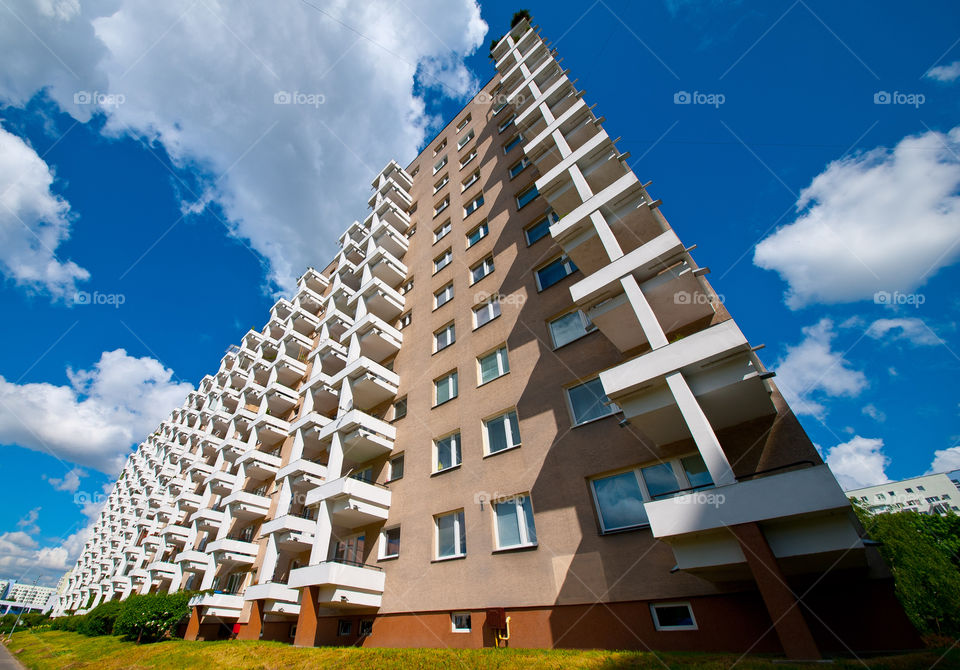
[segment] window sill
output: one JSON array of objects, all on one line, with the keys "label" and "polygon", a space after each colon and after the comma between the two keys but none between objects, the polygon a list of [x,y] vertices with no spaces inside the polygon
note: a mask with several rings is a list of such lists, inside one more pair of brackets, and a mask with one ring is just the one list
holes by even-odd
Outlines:
[{"label": "window sill", "polygon": [[454,342],[453,342],[449,344],[440,349],[438,349],[430,355],[434,356],[444,351],[445,351],[451,347],[456,343]]},{"label": "window sill", "polygon": [[615,416],[620,410],[618,409],[617,411],[598,417],[591,419],[578,423],[576,423],[571,426],[571,429],[575,429],[584,426]]},{"label": "window sill", "polygon": [[465,559],[467,555],[465,554],[461,554],[453,556],[442,557],[431,560],[431,563],[438,563]]},{"label": "window sill", "polygon": [[476,326],[471,330],[476,331],[480,329],[498,319],[502,315],[497,315],[484,323],[478,326]]},{"label": "window sill", "polygon": [[444,474],[453,471],[460,469],[462,465],[462,463],[444,469],[433,472],[430,476],[432,477]]},{"label": "window sill", "polygon": [[484,459],[492,457],[518,449],[522,446],[522,442],[521,444],[514,445],[494,452],[485,453],[483,457]]},{"label": "window sill", "polygon": [[519,545],[503,548],[493,550],[491,553],[495,555],[500,554],[512,553],[536,550],[538,546],[538,543]]},{"label": "window sill", "polygon": [[538,193],[538,196],[535,197],[523,205],[518,205],[517,210],[518,212],[530,205],[531,203],[536,202],[539,197],[540,197]]},{"label": "window sill", "polygon": [[448,304],[452,302],[452,298],[446,302],[442,304],[435,306],[432,310],[432,312],[435,312],[443,307]]},{"label": "window sill", "polygon": [[395,555],[389,556],[383,556],[385,557],[378,558],[378,562],[390,561],[395,560],[399,558],[399,554]]},{"label": "window sill", "polygon": [[448,399],[442,402],[434,404],[431,409],[437,408],[449,403],[453,400],[454,400],[459,396],[455,396],[453,397]]},{"label": "window sill", "polygon": [[471,158],[464,163],[460,164],[460,170],[462,170],[472,162],[476,157],[477,156],[472,156]]},{"label": "window sill", "polygon": [[[490,384],[509,375],[510,374],[509,370],[485,382],[482,382],[478,384],[477,388],[481,388]],[[498,453],[500,452],[495,452]]]},{"label": "window sill", "polygon": [[[610,530],[605,530],[601,529],[600,536],[606,536],[615,535],[632,532],[640,530],[649,530],[650,526],[648,522],[643,524]],[[649,502],[648,500],[643,502]]]},{"label": "window sill", "polygon": [[595,328],[594,330],[585,333],[561,345],[553,347],[553,351],[557,351],[574,343],[600,330]]}]

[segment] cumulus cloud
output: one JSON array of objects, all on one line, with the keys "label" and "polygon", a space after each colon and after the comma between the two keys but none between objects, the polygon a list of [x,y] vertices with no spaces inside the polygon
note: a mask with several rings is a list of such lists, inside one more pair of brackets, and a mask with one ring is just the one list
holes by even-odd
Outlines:
[{"label": "cumulus cloud", "polygon": [[888,482],[885,469],[891,460],[883,453],[884,441],[878,438],[865,438],[857,435],[847,442],[836,445],[826,451],[825,461],[844,490],[856,489]]},{"label": "cumulus cloud", "polygon": [[89,278],[89,272],[71,261],[60,260],[57,255],[57,247],[70,236],[71,212],[70,204],[53,192],[54,174],[36,152],[19,137],[0,127],[0,273],[19,286],[34,292],[47,292],[55,299],[71,295],[76,289],[76,283]]},{"label": "cumulus cloud", "polygon": [[81,478],[86,477],[87,473],[81,468],[74,467],[67,472],[62,478],[49,477],[43,476],[55,490],[76,493],[79,488]]},{"label": "cumulus cloud", "polygon": [[36,522],[39,517],[40,507],[37,507],[30,510],[26,516],[18,521],[17,526],[21,531],[29,534],[33,534],[39,531],[39,527],[37,526]]},{"label": "cumulus cloud", "polygon": [[175,0],[159,3],[107,0],[93,2],[13,0],[13,9],[30,30],[13,20],[0,23],[0,50],[6,75],[0,80],[0,98],[20,106],[41,91],[81,122],[103,113],[105,134],[137,136],[152,147],[163,148],[177,166],[199,175],[202,187],[182,187],[185,213],[201,211],[208,202],[216,202],[226,215],[226,227],[268,261],[270,285],[288,289],[307,265],[325,264],[335,251],[337,235],[354,219],[363,217],[372,176],[391,159],[411,160],[429,132],[422,92],[432,87],[455,99],[472,91],[478,84],[463,65],[463,58],[482,44],[487,30],[475,0],[412,0],[402,3],[278,3]]},{"label": "cumulus cloud", "polygon": [[872,298],[878,291],[906,293],[914,291],[942,268],[953,264],[960,254],[960,126],[945,134],[932,131],[902,139],[891,151],[884,147],[833,162],[802,191],[797,203],[798,217],[758,243],[753,260],[761,268],[777,271],[789,285],[784,299],[792,310],[814,303],[847,303]]},{"label": "cumulus cloud", "polygon": [[38,584],[45,586],[55,586],[62,575],[75,564],[90,533],[90,525],[67,536],[62,542],[46,543],[42,544],[28,533],[21,531],[0,533],[0,575],[20,581],[32,583],[35,578],[39,578]]},{"label": "cumulus cloud", "polygon": [[882,318],[871,323],[866,332],[867,336],[877,340],[883,340],[888,342],[899,341],[905,341],[916,346],[929,346],[943,343],[941,339],[921,319],[914,317],[907,318]]},{"label": "cumulus cloud", "polygon": [[124,463],[132,444],[141,440],[180,403],[193,388],[190,384],[173,380],[173,372],[154,359],[130,357],[123,348],[102,353],[100,360],[89,370],[66,370],[70,385],[59,386],[47,383],[16,384],[0,377],[0,444],[16,445],[51,454],[63,460],[114,475]]},{"label": "cumulus cloud", "polygon": [[787,347],[784,355],[776,366],[778,386],[795,413],[823,418],[828,412],[822,401],[829,397],[856,397],[869,384],[863,372],[851,368],[843,353],[833,349],[832,344],[836,335],[833,322],[825,318],[817,323],[802,329],[804,338],[799,344]]},{"label": "cumulus cloud", "polygon": [[955,446],[941,450],[936,450],[930,468],[929,473],[934,473],[949,472],[955,470],[960,469],[960,446]]},{"label": "cumulus cloud", "polygon": [[878,422],[885,422],[887,417],[885,413],[872,404],[868,404],[862,408],[862,413]]},{"label": "cumulus cloud", "polygon": [[950,83],[960,78],[960,61],[955,61],[947,65],[937,66],[930,69],[923,77],[946,83]]}]

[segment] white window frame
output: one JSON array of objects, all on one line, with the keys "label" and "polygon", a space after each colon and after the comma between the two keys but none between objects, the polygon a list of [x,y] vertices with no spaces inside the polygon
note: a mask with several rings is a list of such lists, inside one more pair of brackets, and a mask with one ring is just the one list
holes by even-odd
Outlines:
[{"label": "white window frame", "polygon": [[[486,256],[485,258],[470,268],[470,276],[471,280],[470,284],[473,285],[477,283],[494,272],[495,270],[495,265],[493,256]],[[482,267],[485,273],[479,277],[475,277],[475,270]]]},{"label": "white window frame", "polygon": [[464,217],[469,216],[483,206],[484,202],[484,194],[481,192],[466,205],[464,207]]},{"label": "white window frame", "polygon": [[512,125],[516,118],[516,113],[513,113],[511,116],[498,125],[498,134],[502,133]]},{"label": "white window frame", "polygon": [[[459,468],[462,464],[462,435],[459,430],[437,438],[433,439],[433,463],[432,472],[435,474]],[[446,440],[452,440],[450,444],[444,448],[450,449],[449,453],[451,465],[443,468],[440,467],[440,443]],[[459,456],[455,463],[453,456]]]},{"label": "white window frame", "polygon": [[[447,403],[458,397],[459,393],[459,386],[458,371],[454,370],[435,379],[434,380],[434,407]],[[456,393],[455,393],[442,402],[438,401],[439,396],[438,391],[440,382],[450,384],[450,378],[456,378]]]},{"label": "white window frame", "polygon": [[[514,407],[482,420],[482,430],[484,457],[506,452],[518,448],[522,446],[522,437],[519,433],[519,417],[515,407]],[[493,421],[503,420],[508,444],[505,448],[495,451],[490,451],[489,426]],[[517,419],[518,435],[512,436],[512,427],[508,417],[510,414],[514,414]],[[513,443],[514,439],[516,437],[516,443]]]},{"label": "white window frame", "polygon": [[[484,326],[500,316],[502,312],[498,295],[473,308],[473,325],[475,330]],[[479,313],[488,310],[493,314],[489,319],[480,324],[479,317]],[[496,307],[491,307],[496,304]]]},{"label": "white window frame", "polygon": [[[509,373],[509,354],[506,344],[502,344],[496,348],[484,354],[477,357],[477,364],[478,386],[482,386],[495,380]],[[493,377],[487,380],[483,380],[482,373],[483,370],[482,361],[495,355],[497,366],[497,374]]]},{"label": "white window frame", "polygon": [[[489,225],[488,220],[484,220],[467,232],[466,237],[468,249],[481,241],[489,235]],[[471,241],[472,234],[479,231],[483,232],[475,241]]]},{"label": "white window frame", "polygon": [[472,140],[475,136],[475,132],[472,127],[458,142],[458,150],[463,150],[461,149]]},{"label": "white window frame", "polygon": [[[538,287],[538,291],[543,291],[555,286],[574,273],[577,270],[570,270],[570,266],[576,266],[566,253],[552,259],[534,270],[535,279]],[[562,278],[546,287],[542,287],[540,272],[558,261],[562,264],[567,272]]]},{"label": "white window frame", "polygon": [[452,263],[452,249],[447,249],[445,252],[434,258],[434,274],[439,272]]},{"label": "white window frame", "polygon": [[[451,631],[454,633],[468,633],[472,632],[472,623],[471,612],[465,611],[457,611],[455,612],[451,612]],[[458,626],[457,623],[457,617],[466,617],[467,623],[466,627]]]},{"label": "white window frame", "polygon": [[[461,545],[461,537],[465,522],[464,508],[440,514],[434,516],[434,554],[437,560],[447,560],[461,558],[467,555],[466,547]],[[455,553],[445,556],[441,556],[439,552],[439,523],[440,519],[454,514],[454,527],[455,549]]]},{"label": "white window frame", "polygon": [[[565,387],[564,392],[572,426],[577,427],[606,418],[620,411],[619,407],[616,403],[610,402],[608,397],[608,402],[605,406],[607,410],[606,414],[581,421],[577,421],[577,414],[571,394],[571,391],[591,384],[601,382],[598,376],[580,383]],[[605,393],[603,397],[607,397]]]},{"label": "white window frame", "polygon": [[[548,228],[559,220],[554,211],[550,209],[545,215],[524,228],[525,239],[528,247],[531,246],[540,240],[550,236]],[[547,221],[547,232],[546,234],[531,241],[529,237],[529,231],[536,227],[543,221]]]},{"label": "white window frame", "polygon": [[435,353],[443,350],[453,345],[456,341],[455,328],[455,322],[450,322],[438,330],[433,332],[434,338],[434,351]]},{"label": "white window frame", "polygon": [[509,139],[503,146],[503,151],[505,155],[509,153],[514,148],[519,145],[521,145],[524,139],[522,133],[518,133]]},{"label": "white window frame", "polygon": [[452,221],[449,219],[433,230],[434,240],[434,244],[438,242],[442,239],[452,231]]},{"label": "white window frame", "polygon": [[445,173],[441,179],[434,185],[434,189],[433,191],[434,195],[438,193],[449,181],[449,173]]},{"label": "white window frame", "polygon": [[465,192],[470,186],[477,182],[480,178],[480,170],[478,169],[472,173],[468,179],[462,182],[461,193]]},{"label": "white window frame", "polygon": [[444,155],[435,165],[433,169],[433,175],[437,174],[448,162],[448,156]]},{"label": "white window frame", "polygon": [[440,151],[442,151],[447,145],[447,140],[445,137],[434,149],[434,156],[438,155]]},{"label": "white window frame", "polygon": [[[449,282],[438,291],[434,293],[434,310],[450,302],[454,296],[454,291],[453,282]],[[441,303],[441,297],[446,296],[445,298]]]},{"label": "white window frame", "polygon": [[[510,176],[510,179],[513,179],[519,175],[531,164],[527,156],[523,156],[520,160],[515,163],[508,168],[508,172]],[[519,166],[519,168],[515,172],[514,169]]]},{"label": "white window frame", "polygon": [[[679,631],[698,630],[697,621],[690,602],[684,601],[675,602],[653,603],[649,604],[652,619],[656,630],[661,631]],[[679,607],[684,605],[689,612],[692,624],[684,626],[668,626],[660,624],[659,617],[656,610],[660,607]]]},{"label": "white window frame", "polygon": [[434,209],[434,218],[440,214],[449,207],[450,202],[450,198],[448,194]]},{"label": "white window frame", "polygon": [[412,311],[409,311],[401,315],[398,319],[398,330],[402,330],[409,326],[412,321]]},{"label": "white window frame", "polygon": [[[591,322],[581,310],[577,310],[569,311],[555,317],[547,321],[548,330],[555,349],[565,346],[586,336],[596,331],[597,327]],[[552,326],[553,324],[573,314],[578,314],[584,327],[584,332],[576,337],[558,345]]]},{"label": "white window frame", "polygon": [[461,159],[460,164],[460,169],[465,168],[473,159],[477,157],[478,153],[477,148],[473,148],[468,154],[465,158]]},{"label": "white window frame", "polygon": [[388,540],[388,532],[396,530],[396,531],[400,531],[400,525],[396,525],[382,530],[380,536],[380,544],[378,554],[378,558],[381,560],[398,558],[400,554],[400,550],[399,546],[400,542],[398,539],[398,546],[397,553],[391,554],[387,554]]},{"label": "white window frame", "polygon": [[[532,547],[537,547],[535,521],[533,531],[534,540],[530,538],[530,530],[526,526],[526,519],[522,503],[524,499],[530,499],[531,517],[534,517],[532,498],[528,492],[493,501],[491,506],[494,522],[494,534],[497,550],[505,550]],[[497,513],[497,506],[502,505],[513,505],[520,537],[520,543],[504,546],[500,545],[500,533],[499,525],[500,519]],[[518,522],[522,518],[524,523]]]},{"label": "white window frame", "polygon": [[463,130],[472,119],[472,114],[468,114],[465,118],[463,118],[456,128],[456,132],[458,133]]}]

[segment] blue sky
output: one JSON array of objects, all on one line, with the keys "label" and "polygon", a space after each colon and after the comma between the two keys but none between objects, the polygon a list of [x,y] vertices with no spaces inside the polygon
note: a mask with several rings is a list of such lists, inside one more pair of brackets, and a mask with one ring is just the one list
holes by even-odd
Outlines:
[{"label": "blue sky", "polygon": [[[391,157],[405,164],[493,73],[486,44],[505,30],[516,4],[500,2],[371,3],[360,8],[303,3],[263,16],[257,3],[172,3],[159,7],[22,1],[0,8],[0,274],[0,309],[6,318],[0,337],[0,448],[4,483],[0,525],[0,577],[52,579],[70,564],[122,457],[166,415],[249,327],[261,327],[272,302],[308,264],[325,265],[348,222],[363,215],[371,177]],[[661,209],[703,266],[709,266],[714,286],[768,366],[843,483],[866,484],[960,466],[959,395],[951,381],[960,370],[957,332],[960,222],[960,107],[960,8],[948,1],[910,7],[889,3],[651,1],[639,3],[526,3],[625,152],[636,173],[664,203]],[[272,96],[278,91],[301,92],[307,105],[275,105]]]}]

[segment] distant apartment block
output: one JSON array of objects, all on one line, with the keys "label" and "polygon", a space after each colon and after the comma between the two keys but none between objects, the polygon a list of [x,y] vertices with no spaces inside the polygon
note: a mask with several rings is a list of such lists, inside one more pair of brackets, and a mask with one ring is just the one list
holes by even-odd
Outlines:
[{"label": "distant apartment block", "polygon": [[[295,294],[274,304],[264,328],[248,332],[128,460],[59,601],[57,613],[86,611],[100,602],[146,592],[196,590],[186,637],[286,640],[297,645],[583,647],[748,651],[812,658],[831,651],[898,649],[918,644],[875,549],[866,545],[850,503],[784,401],[754,347],[719,300],[692,251],[667,221],[654,197],[536,28],[523,21],[493,47],[496,74],[409,165],[391,162],[372,180],[368,212],[345,228],[333,261],[300,277]],[[302,244],[322,245],[322,232]]]},{"label": "distant apartment block", "polygon": [[907,479],[875,486],[846,491],[849,498],[872,513],[886,513],[906,511],[913,511],[928,514],[937,514],[960,513],[960,493],[956,482],[946,474],[941,473]]},{"label": "distant apartment block", "polygon": [[[46,610],[53,606],[52,602],[58,591],[54,588],[22,583],[12,581],[7,583],[5,592],[0,599],[7,602],[0,604],[0,609],[6,611],[23,608],[38,610]],[[3,593],[4,582],[0,582],[0,593]]]}]

